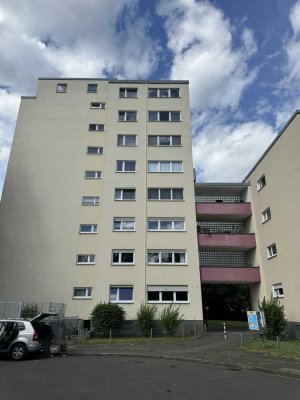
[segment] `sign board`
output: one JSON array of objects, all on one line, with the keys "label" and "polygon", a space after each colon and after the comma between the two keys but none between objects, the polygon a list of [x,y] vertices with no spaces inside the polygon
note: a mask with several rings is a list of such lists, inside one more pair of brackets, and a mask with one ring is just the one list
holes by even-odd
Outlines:
[{"label": "sign board", "polygon": [[257,312],[255,311],[247,311],[247,315],[249,330],[253,330],[258,331],[260,330],[259,325],[259,324],[257,316]]}]

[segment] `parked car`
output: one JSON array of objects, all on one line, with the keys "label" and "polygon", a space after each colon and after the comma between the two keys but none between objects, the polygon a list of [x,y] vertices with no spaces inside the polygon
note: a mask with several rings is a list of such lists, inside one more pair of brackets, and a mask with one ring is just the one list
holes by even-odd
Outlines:
[{"label": "parked car", "polygon": [[50,316],[57,315],[50,313],[42,313],[30,321],[21,319],[4,319],[0,320],[0,353],[5,353],[9,354],[11,359],[15,361],[19,361],[24,359],[28,353],[37,352],[42,350],[42,345],[39,340],[38,334],[34,328],[34,326],[37,322],[42,320]]}]

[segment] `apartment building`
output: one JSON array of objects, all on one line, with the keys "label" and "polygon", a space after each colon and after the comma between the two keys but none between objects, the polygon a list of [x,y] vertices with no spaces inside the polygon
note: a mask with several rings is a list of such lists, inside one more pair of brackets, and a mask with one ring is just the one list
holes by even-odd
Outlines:
[{"label": "apartment building", "polygon": [[125,310],[127,319],[133,319],[141,303],[156,304],[159,310],[171,302],[179,306],[187,324],[202,326],[201,288],[200,284],[196,225],[188,85],[188,81],[129,81],[98,79],[62,79],[40,78],[35,97],[22,97],[0,209],[1,264],[0,273],[0,301],[53,301],[67,303],[67,315],[77,315],[83,319],[89,319],[91,310],[99,301],[120,303]]}]

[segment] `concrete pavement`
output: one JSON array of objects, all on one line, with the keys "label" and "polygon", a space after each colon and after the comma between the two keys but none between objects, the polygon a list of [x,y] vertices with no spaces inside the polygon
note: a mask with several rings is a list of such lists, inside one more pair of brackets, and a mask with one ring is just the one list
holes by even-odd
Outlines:
[{"label": "concrete pavement", "polygon": [[85,346],[76,344],[69,345],[66,355],[73,356],[87,355],[94,356],[124,356],[171,359],[210,365],[222,366],[229,369],[242,370],[249,370],[300,379],[300,361],[295,359],[280,356],[280,352],[275,358],[262,352],[249,352],[243,349],[240,342],[249,339],[249,335],[244,331],[242,332],[228,332],[226,340],[221,332],[211,332],[202,337],[188,340],[176,340],[168,342],[159,342],[153,341],[119,344],[110,344],[98,345]]}]

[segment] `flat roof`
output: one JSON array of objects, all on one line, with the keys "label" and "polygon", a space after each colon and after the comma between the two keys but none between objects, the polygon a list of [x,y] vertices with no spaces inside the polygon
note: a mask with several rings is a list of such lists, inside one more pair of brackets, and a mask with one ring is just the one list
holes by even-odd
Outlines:
[{"label": "flat roof", "polygon": [[39,77],[38,80],[51,80],[62,81],[66,80],[97,81],[106,81],[110,83],[132,83],[137,84],[142,83],[147,84],[145,83],[152,84],[165,84],[163,83],[170,84],[177,84],[189,84],[189,80],[129,80],[131,79],[125,80],[112,79],[100,78],[78,78],[58,77]]}]

